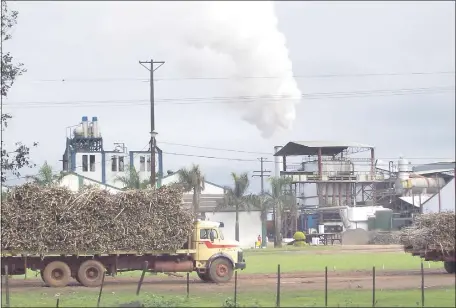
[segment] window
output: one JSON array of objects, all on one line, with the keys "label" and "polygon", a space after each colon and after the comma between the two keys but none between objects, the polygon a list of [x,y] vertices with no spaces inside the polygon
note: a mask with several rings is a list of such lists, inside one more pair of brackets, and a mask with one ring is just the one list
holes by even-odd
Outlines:
[{"label": "window", "polygon": [[124,157],[122,156],[120,157],[119,158],[119,166],[118,171],[120,172],[124,172]]},{"label": "window", "polygon": [[200,239],[209,239],[209,229],[201,229],[200,232]]},{"label": "window", "polygon": [[114,172],[118,171],[117,170],[117,156],[113,155],[115,156],[112,156],[111,161],[112,159],[112,163],[111,170]]},{"label": "window", "polygon": [[224,236],[222,231],[223,230],[219,229],[219,235],[221,240],[224,240]]},{"label": "window", "polygon": [[214,239],[218,239],[218,233],[216,229],[212,229],[211,232],[212,235]]},{"label": "window", "polygon": [[95,171],[95,155],[90,155],[90,171],[93,172]]},{"label": "window", "polygon": [[88,155],[82,155],[82,170],[83,172],[87,172],[88,170]]},{"label": "window", "polygon": [[147,171],[149,171],[150,173],[151,169],[151,159],[149,155],[147,158]]},{"label": "window", "polygon": [[140,170],[138,171],[145,171],[145,158],[144,156],[140,156]]}]

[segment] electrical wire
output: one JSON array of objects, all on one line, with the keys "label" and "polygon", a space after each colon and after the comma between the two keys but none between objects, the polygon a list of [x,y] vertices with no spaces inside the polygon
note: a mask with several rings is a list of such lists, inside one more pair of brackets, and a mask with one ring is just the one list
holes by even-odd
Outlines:
[{"label": "electrical wire", "polygon": [[[327,78],[368,77],[391,76],[401,76],[424,75],[454,75],[455,71],[442,71],[438,72],[421,72],[399,73],[369,73],[347,74],[329,74],[307,75],[292,75],[293,78],[298,79],[316,79]],[[159,78],[155,78],[154,81],[176,81],[217,80],[229,80],[252,79],[275,79],[284,78],[284,76],[245,76],[205,77],[195,77],[179,77]],[[149,80],[144,78],[133,77],[131,78],[98,78],[76,79],[68,79],[66,78],[54,79],[33,80],[29,82],[37,83],[38,82],[45,83],[62,82],[60,83],[79,82],[117,82],[134,81],[149,82]]]},{"label": "electrical wire", "polygon": [[[294,97],[282,95],[243,96],[223,97],[206,97],[184,98],[164,98],[155,100],[155,105],[188,105],[211,104],[219,104],[260,103],[277,103],[285,100],[312,99],[339,99],[346,98],[369,97],[391,96],[400,95],[433,94],[448,92],[455,92],[455,86],[448,86],[446,87],[420,88],[402,89],[389,89],[362,91],[340,92],[331,92],[309,93],[303,94],[299,97]],[[127,99],[125,100],[90,100],[68,101],[59,102],[45,101],[10,102],[3,105],[15,108],[31,108],[54,107],[80,107],[109,105],[109,107],[149,105],[150,103],[148,99]]]}]

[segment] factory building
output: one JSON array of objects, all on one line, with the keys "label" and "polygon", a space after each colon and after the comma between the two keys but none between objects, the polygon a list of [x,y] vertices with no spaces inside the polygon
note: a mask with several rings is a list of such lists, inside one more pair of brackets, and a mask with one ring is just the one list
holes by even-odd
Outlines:
[{"label": "factory building", "polygon": [[[282,146],[275,147],[275,169],[277,175],[290,178],[292,182],[291,189],[296,197],[298,216],[288,213],[286,219],[297,222],[295,229],[303,230],[316,229],[319,233],[340,232],[349,229],[380,230],[398,229],[411,223],[414,215],[435,209],[436,197],[446,189],[453,191],[451,201],[451,192],[444,194],[449,196],[445,205],[454,211],[454,163],[441,163],[412,167],[405,158],[400,158],[396,161],[382,162],[376,159],[374,146],[351,142],[295,141]],[[289,229],[283,231],[285,236],[293,233],[293,223],[288,223]]]},{"label": "factory building", "polygon": [[[128,150],[124,143],[115,143],[112,150],[105,150],[102,136],[97,117],[92,117],[92,121],[85,115],[80,124],[67,129],[66,147],[63,157],[63,170],[68,174],[61,180],[60,185],[65,186],[74,191],[78,191],[86,185],[97,186],[116,194],[123,188],[123,184],[115,179],[119,176],[123,176],[130,166],[134,166],[139,175],[141,181],[150,179],[151,170],[150,149],[144,150]],[[200,211],[203,218],[209,220],[223,222],[225,227],[223,231],[226,239],[234,240],[235,228],[235,214],[231,209],[215,212],[216,206],[223,198],[225,191],[224,187],[205,180],[205,187],[200,197]],[[259,212],[240,212],[240,246],[249,248],[253,247],[256,239],[262,232],[260,216]],[[178,182],[179,178],[177,173],[171,171],[163,177],[163,158],[160,147],[155,147],[156,153],[156,161],[157,187]],[[192,206],[192,192],[186,192],[183,199],[184,205],[190,210]]]},{"label": "factory building", "polygon": [[[92,117],[92,121],[89,121],[87,116],[83,116],[80,124],[72,127],[67,132],[66,145],[63,157],[63,171],[68,172],[72,172],[101,183],[112,186],[122,188],[122,183],[115,181],[117,177],[123,175],[130,166],[134,166],[139,175],[141,181],[150,179],[151,169],[151,161],[150,148],[147,151],[143,150],[128,151],[124,143],[114,143],[114,150],[105,150],[101,133],[97,117]],[[162,152],[160,148],[155,147],[156,155],[155,153],[158,178],[156,182],[160,186],[163,171],[163,165]]]}]

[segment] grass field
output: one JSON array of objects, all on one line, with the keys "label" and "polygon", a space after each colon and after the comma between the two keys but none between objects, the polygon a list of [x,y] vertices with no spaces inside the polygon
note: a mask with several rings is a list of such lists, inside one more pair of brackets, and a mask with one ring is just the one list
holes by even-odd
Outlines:
[{"label": "grass field", "polygon": [[[203,294],[194,294],[188,299],[184,296],[178,296],[171,294],[157,294],[142,292],[139,297],[135,296],[133,288],[130,292],[105,292],[102,296],[100,307],[117,307],[121,304],[136,301],[140,301],[148,307],[234,307],[233,294],[208,292]],[[376,307],[421,307],[421,297],[420,290],[404,290],[402,291],[376,291]],[[351,291],[332,291],[328,293],[328,307],[372,307],[372,292],[367,290]],[[281,307],[324,307],[324,293],[316,291],[281,292]],[[44,292],[30,292],[23,294],[11,293],[11,307],[56,307],[56,298],[49,289]],[[97,290],[93,290],[60,295],[59,307],[96,307],[98,295]],[[238,305],[245,307],[275,307],[276,296],[273,292],[267,293],[239,292],[237,299]],[[455,299],[455,290],[450,288],[425,290],[425,307],[454,307]]]}]

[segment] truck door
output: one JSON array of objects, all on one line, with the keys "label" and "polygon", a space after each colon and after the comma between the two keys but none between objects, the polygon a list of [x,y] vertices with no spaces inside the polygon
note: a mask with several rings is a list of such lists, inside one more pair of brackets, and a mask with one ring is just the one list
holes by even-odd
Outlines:
[{"label": "truck door", "polygon": [[208,228],[202,228],[198,234],[197,245],[197,259],[202,261],[207,260],[214,254],[221,250],[220,243],[220,238],[218,233],[216,229]]}]

